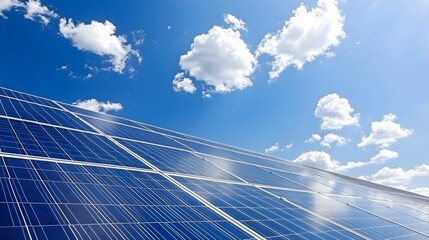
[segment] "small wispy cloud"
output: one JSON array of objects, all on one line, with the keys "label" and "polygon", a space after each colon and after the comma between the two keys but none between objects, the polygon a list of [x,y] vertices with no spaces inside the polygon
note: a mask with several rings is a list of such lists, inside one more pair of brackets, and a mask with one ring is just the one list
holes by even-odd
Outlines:
[{"label": "small wispy cloud", "polygon": [[111,101],[103,102],[99,101],[95,99],[88,99],[86,100],[76,100],[78,101],[72,103],[74,106],[92,111],[103,113],[106,113],[110,111],[115,111],[115,112],[123,109],[123,106],[119,103],[109,102]]}]

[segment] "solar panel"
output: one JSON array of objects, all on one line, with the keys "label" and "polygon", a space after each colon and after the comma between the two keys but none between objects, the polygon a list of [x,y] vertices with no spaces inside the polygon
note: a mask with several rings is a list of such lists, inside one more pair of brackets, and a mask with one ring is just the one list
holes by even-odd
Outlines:
[{"label": "solar panel", "polygon": [[300,165],[270,156],[131,120],[81,109],[71,105],[0,87],[0,239],[429,239],[429,201],[426,197],[313,168]]}]

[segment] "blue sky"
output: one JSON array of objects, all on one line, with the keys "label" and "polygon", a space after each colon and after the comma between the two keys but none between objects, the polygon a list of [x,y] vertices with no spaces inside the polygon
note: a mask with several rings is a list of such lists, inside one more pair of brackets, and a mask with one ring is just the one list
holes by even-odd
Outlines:
[{"label": "blue sky", "polygon": [[429,59],[428,2],[423,0],[409,1],[338,1],[333,0],[301,1],[129,1],[51,1],[0,0],[0,85],[6,87],[97,110],[260,152],[265,152],[293,161],[316,166],[344,174],[429,195],[429,158],[426,152],[429,136]]}]

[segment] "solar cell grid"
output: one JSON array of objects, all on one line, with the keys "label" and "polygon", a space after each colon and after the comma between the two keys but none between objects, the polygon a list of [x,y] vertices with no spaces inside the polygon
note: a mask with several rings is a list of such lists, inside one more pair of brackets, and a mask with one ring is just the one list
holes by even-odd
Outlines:
[{"label": "solar cell grid", "polygon": [[365,200],[361,198],[345,198],[338,195],[335,199],[340,202],[345,203],[370,213],[378,216],[392,221],[414,230],[418,232],[424,233],[429,231],[429,224],[426,219],[417,217],[419,216],[412,215],[407,212],[402,212],[397,209],[393,209],[372,201]]},{"label": "solar cell grid", "polygon": [[123,125],[105,121],[101,120],[97,120],[92,118],[86,117],[81,117],[86,121],[104,133],[111,136],[120,137],[135,140],[157,144],[167,146],[183,149],[190,149],[182,144],[176,142],[166,136],[149,131],[144,130],[140,128],[135,128]]},{"label": "solar cell grid", "polygon": [[[373,213],[369,213],[360,209],[320,194],[314,193],[292,192],[282,191],[284,190],[269,189],[268,191],[276,195],[284,198],[290,201],[322,216],[333,220],[348,228],[352,229],[365,235],[372,239],[386,239],[401,236],[406,236],[420,231],[416,230],[411,230],[401,226],[391,220],[384,218]],[[417,239],[426,239],[427,237],[421,234]]]},{"label": "solar cell grid", "polygon": [[[234,227],[227,221],[214,213],[206,207],[170,183],[158,174],[152,174],[102,168],[23,160],[3,158],[3,162],[10,174],[11,185],[17,193],[17,202],[22,208],[31,236],[46,237],[50,236],[65,237],[79,236],[86,239],[94,235],[121,238],[135,238],[163,236],[163,238],[185,237],[190,238],[201,238],[212,234],[220,239],[233,238],[248,238],[247,234]],[[13,224],[10,222],[3,224],[2,229],[13,228]],[[176,230],[184,228],[189,229],[183,233]],[[54,231],[54,235],[47,233]],[[7,179],[2,177],[2,182]],[[190,235],[180,235],[185,233]]]},{"label": "solar cell grid", "polygon": [[223,210],[229,213],[234,217],[249,226],[263,236],[267,238],[271,238],[280,237],[298,239],[305,235],[314,237],[319,236],[325,236],[321,239],[360,239],[359,237],[331,223],[312,215],[285,202],[275,198],[254,187],[220,183],[215,183],[194,179],[176,178],[181,182],[194,191]]},{"label": "solar cell grid", "polygon": [[4,111],[0,114],[11,117],[33,121],[55,125],[84,130],[89,131],[93,131],[92,129],[68,113],[57,109],[47,107],[43,107],[38,105],[25,102],[2,97],[0,97],[0,108]]},{"label": "solar cell grid", "polygon": [[100,163],[131,166],[147,168],[148,167],[121,149],[116,147],[116,145],[103,136],[64,129],[57,128],[19,121],[4,119],[0,119],[0,141],[2,145],[3,152],[62,159]]},{"label": "solar cell grid", "polygon": [[164,171],[175,172],[196,175],[210,177],[219,179],[236,180],[240,180],[217,167],[208,161],[189,152],[172,149],[150,145],[142,143],[134,142],[123,140],[119,140],[120,143],[137,154],[153,164],[160,169]]},{"label": "solar cell grid", "polygon": [[25,93],[19,92],[12,90],[0,87],[0,95],[7,96],[7,97],[19,99],[35,103],[43,105],[52,107],[57,108],[57,107],[53,101],[39,97],[33,96],[35,95],[30,95]]}]

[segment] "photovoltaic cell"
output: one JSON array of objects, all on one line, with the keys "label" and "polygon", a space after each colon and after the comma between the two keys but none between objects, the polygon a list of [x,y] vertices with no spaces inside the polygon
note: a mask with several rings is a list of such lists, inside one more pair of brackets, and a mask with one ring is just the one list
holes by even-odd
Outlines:
[{"label": "photovoltaic cell", "polygon": [[167,146],[184,149],[191,149],[184,145],[173,140],[163,135],[142,129],[114,123],[101,120],[97,120],[92,118],[86,117],[81,117],[86,121],[92,125],[106,134],[112,136],[125,138],[162,145]]},{"label": "photovoltaic cell", "polygon": [[47,106],[51,107],[58,108],[58,107],[55,103],[50,100],[49,100],[31,95],[3,88],[0,87],[0,95],[7,96],[13,98],[15,98],[31,102],[36,103]]},{"label": "photovoltaic cell", "polygon": [[308,213],[285,202],[275,198],[257,188],[250,186],[243,186],[231,184],[217,183],[193,179],[177,178],[191,189],[216,205],[247,225],[251,227],[263,236],[267,238],[274,238],[279,237],[295,239],[317,239],[319,235],[324,236],[328,239],[359,239],[359,237],[343,230],[327,221],[319,218]]},{"label": "photovoltaic cell", "polygon": [[165,171],[189,174],[228,180],[240,180],[230,174],[220,169],[210,162],[189,152],[172,149],[134,142],[119,140],[119,142],[151,163],[161,170]]},{"label": "photovoltaic cell", "polygon": [[90,127],[80,121],[67,112],[59,110],[54,108],[44,107],[38,105],[6,98],[0,96],[0,115],[17,118],[44,123],[60,126],[72,128],[79,129],[87,131],[93,131]]},{"label": "photovoltaic cell", "polygon": [[429,199],[423,196],[298,164],[284,160],[142,123],[88,110],[0,87],[0,217],[0,239],[255,239],[429,239]]},{"label": "photovoltaic cell", "polygon": [[0,141],[2,145],[1,150],[4,152],[44,157],[97,163],[112,164],[123,166],[140,167],[147,168],[147,166],[140,161],[134,158],[103,136],[64,129],[57,128],[13,120],[4,119],[0,118]]},{"label": "photovoltaic cell", "polygon": [[[350,198],[345,202],[338,201],[333,198],[328,197],[321,194],[290,192],[280,190],[270,189],[268,191],[286,199],[298,205],[327,218],[332,219],[340,224],[356,231],[360,232],[373,239],[386,239],[398,237],[405,238],[409,235],[412,235],[416,232],[398,225],[392,218],[385,218],[379,215],[375,212],[369,213],[346,203],[349,202],[357,201]],[[381,210],[392,213],[393,212],[380,206],[379,210]],[[420,235],[419,237],[413,239],[426,239],[427,237]],[[412,221],[419,227],[417,218]],[[385,216],[390,213],[382,213]],[[402,217],[408,217],[403,215],[402,215]],[[423,223],[421,220],[419,223]]]},{"label": "photovoltaic cell", "polygon": [[[7,168],[9,179],[2,177],[2,183],[9,181],[11,186],[16,193],[16,200],[10,205],[20,205],[31,236],[61,239],[77,237],[87,239],[98,236],[98,238],[129,238],[133,239],[144,238],[201,238],[212,235],[219,239],[248,238],[247,234],[241,231],[225,220],[157,174],[153,174],[95,167],[90,167],[53,163],[4,158],[2,167]],[[20,223],[3,222],[2,228],[4,232],[12,229]],[[2,207],[2,211],[7,211]]]}]

